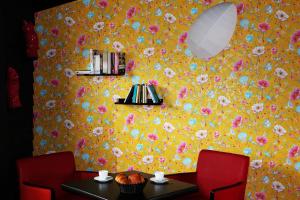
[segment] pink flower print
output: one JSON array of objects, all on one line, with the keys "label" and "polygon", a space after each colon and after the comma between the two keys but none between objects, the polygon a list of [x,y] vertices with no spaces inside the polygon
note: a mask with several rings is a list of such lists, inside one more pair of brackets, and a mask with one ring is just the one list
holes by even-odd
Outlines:
[{"label": "pink flower print", "polygon": [[82,35],[78,38],[77,43],[77,45],[81,46],[85,44],[86,43],[86,39],[87,39],[86,35]]},{"label": "pink flower print", "polygon": [[244,11],[244,4],[242,3],[238,3],[240,4],[236,5],[237,11],[238,16],[239,15],[243,13]]},{"label": "pink flower print", "polygon": [[185,42],[187,38],[188,34],[189,33],[185,32],[179,36],[178,44],[179,43],[180,44],[186,43]]},{"label": "pink flower print", "polygon": [[214,1],[212,0],[203,0],[203,4],[206,5],[208,5],[212,3]]},{"label": "pink flower print", "polygon": [[217,131],[214,132],[214,137],[217,138],[220,136],[220,133]]},{"label": "pink flower print", "polygon": [[108,1],[106,0],[100,0],[98,4],[99,7],[102,8],[106,8],[108,5]]},{"label": "pink flower print", "polygon": [[132,113],[128,115],[126,119],[126,123],[127,125],[135,123],[134,122],[134,113],[133,115]]},{"label": "pink flower print", "polygon": [[261,146],[265,145],[267,142],[267,138],[263,136],[258,136],[256,139],[257,143]]},{"label": "pink flower print", "polygon": [[178,152],[179,154],[184,152],[185,150],[186,152],[186,144],[187,143],[183,142],[178,146],[177,150],[177,154]]},{"label": "pink flower print", "polygon": [[160,163],[164,163],[165,162],[165,158],[164,157],[160,157],[159,159]]},{"label": "pink flower print", "polygon": [[105,158],[101,157],[99,159],[98,157],[98,161],[97,159],[99,165],[102,166],[104,166],[107,162],[107,160]]},{"label": "pink flower print", "polygon": [[271,50],[272,55],[273,54],[276,54],[278,51],[276,47],[273,47]]},{"label": "pink flower print", "polygon": [[211,114],[211,110],[212,109],[205,107],[201,109],[202,114],[205,115],[210,115]]},{"label": "pink flower print", "polygon": [[266,194],[263,192],[256,192],[255,195],[255,200],[265,200],[266,198]]},{"label": "pink flower print", "polygon": [[162,55],[166,54],[167,51],[164,47],[162,50],[161,48],[161,53]]},{"label": "pink flower print", "polygon": [[276,163],[274,161],[270,161],[268,164],[270,168],[271,168],[275,167]]},{"label": "pink flower print", "polygon": [[156,80],[149,80],[148,83],[148,85],[158,86],[158,81]]},{"label": "pink flower print", "polygon": [[265,88],[269,86],[269,82],[266,80],[259,80],[258,82],[258,86],[261,88]]},{"label": "pink flower print", "polygon": [[109,133],[110,135],[114,134],[114,129],[112,128],[109,129]]},{"label": "pink flower print", "polygon": [[270,25],[268,23],[264,22],[263,22],[259,24],[258,27],[261,32],[265,32],[270,29]]},{"label": "pink flower print", "polygon": [[220,82],[221,81],[221,77],[219,76],[215,76],[214,78],[215,82]]},{"label": "pink flower print", "polygon": [[243,60],[240,60],[234,64],[233,71],[236,72],[240,70],[242,68],[243,64]]},{"label": "pink flower print", "polygon": [[128,167],[127,171],[133,171],[135,169],[133,168],[135,167],[131,166],[129,167]]},{"label": "pink flower print", "polygon": [[100,114],[104,114],[107,110],[108,109],[104,106],[102,105],[98,107],[98,112],[99,110]]},{"label": "pink flower print", "polygon": [[51,136],[54,138],[57,138],[59,134],[60,133],[56,130],[55,130],[51,132]]},{"label": "pink flower print", "polygon": [[57,37],[59,33],[59,29],[57,28],[53,28],[51,31],[51,33],[53,37]]},{"label": "pink flower print", "polygon": [[135,64],[134,60],[130,60],[127,64],[126,66],[126,70],[127,72],[131,71],[135,68]]},{"label": "pink flower print", "polygon": [[59,82],[57,79],[53,79],[52,81],[51,79],[51,84],[54,86],[58,86]]},{"label": "pink flower print", "polygon": [[179,100],[180,99],[183,99],[187,97],[188,93],[188,91],[186,87],[185,87],[181,88],[181,89],[178,95]]},{"label": "pink flower print", "polygon": [[148,134],[148,139],[152,141],[156,141],[158,138],[159,137],[155,134]]},{"label": "pink flower print", "polygon": [[126,16],[129,20],[131,18],[135,15],[136,11],[136,8],[134,7],[130,7],[127,11]]},{"label": "pink flower print", "polygon": [[149,27],[149,31],[153,34],[157,33],[159,29],[160,28],[156,25],[152,25]]},{"label": "pink flower print", "polygon": [[112,29],[115,28],[115,24],[113,23],[109,23],[109,27]]},{"label": "pink flower print", "polygon": [[276,111],[277,107],[275,104],[272,104],[271,107],[271,111],[274,112]]},{"label": "pink flower print", "polygon": [[237,116],[233,121],[232,123],[232,127],[235,128],[239,127],[241,125],[242,121],[242,117],[241,116]]},{"label": "pink flower print", "polygon": [[292,92],[290,96],[290,100],[295,100],[300,99],[300,88],[295,88]]},{"label": "pink flower print", "polygon": [[85,145],[86,144],[86,140],[83,138],[81,138],[77,143],[77,147],[78,149],[82,149]]},{"label": "pink flower print", "polygon": [[300,41],[300,30],[298,30],[294,33],[293,34],[291,37],[291,42],[290,40],[291,44],[294,44]]},{"label": "pink flower print", "polygon": [[299,155],[300,151],[300,147],[298,146],[294,146],[289,150],[288,157],[291,158],[292,158],[298,155]]},{"label": "pink flower print", "polygon": [[86,91],[85,87],[82,87],[77,91],[77,95],[76,95],[79,99],[79,97],[83,97],[83,95],[84,95]]}]

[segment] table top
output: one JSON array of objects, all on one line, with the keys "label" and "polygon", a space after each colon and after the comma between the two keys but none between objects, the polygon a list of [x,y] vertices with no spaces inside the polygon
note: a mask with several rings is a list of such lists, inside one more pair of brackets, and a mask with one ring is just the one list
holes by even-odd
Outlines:
[{"label": "table top", "polygon": [[[125,200],[129,199],[132,200],[139,199],[144,199],[155,200],[169,198],[177,196],[183,194],[191,192],[195,192],[198,190],[196,185],[184,182],[171,179],[165,184],[156,184],[148,181],[141,195],[122,194],[117,183],[113,180],[105,183],[101,183],[91,179],[88,180],[80,180],[68,182],[61,185],[62,189],[68,191],[86,195],[95,199],[108,200]],[[132,171],[128,172],[123,172],[127,175],[133,173],[139,173],[145,177],[145,178],[150,179],[154,175],[136,171]],[[111,176],[115,177],[116,174],[108,174]]]}]

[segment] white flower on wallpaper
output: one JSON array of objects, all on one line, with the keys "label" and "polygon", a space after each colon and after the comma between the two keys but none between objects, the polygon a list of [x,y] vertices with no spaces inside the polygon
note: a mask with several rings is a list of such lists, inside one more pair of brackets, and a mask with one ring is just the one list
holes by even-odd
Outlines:
[{"label": "white flower on wallpaper", "polygon": [[252,52],[255,56],[259,56],[264,54],[265,52],[264,46],[259,46],[255,47],[252,51]]},{"label": "white flower on wallpaper", "polygon": [[118,95],[113,95],[112,99],[114,103],[115,102],[118,102],[118,99],[122,98]]},{"label": "white flower on wallpaper", "polygon": [[164,74],[169,78],[173,78],[174,77],[176,73],[170,68],[166,68],[164,71]]},{"label": "white flower on wallpaper", "polygon": [[252,107],[252,111],[255,113],[258,113],[262,111],[263,111],[264,107],[264,104],[262,103],[256,103],[258,104],[254,104]]},{"label": "white flower on wallpaper", "polygon": [[278,181],[274,181],[272,184],[272,188],[276,191],[278,192],[282,192],[285,188],[283,184]]},{"label": "white flower on wallpaper", "polygon": [[275,71],[275,75],[276,75],[280,78],[282,79],[286,77],[288,74],[284,69],[280,68],[276,68]]},{"label": "white flower on wallpaper", "polygon": [[142,160],[144,163],[145,164],[151,164],[153,161],[153,156],[151,155],[146,155],[148,156],[144,156]]},{"label": "white flower on wallpaper", "polygon": [[262,160],[253,160],[250,162],[250,166],[254,169],[258,169],[262,167]]},{"label": "white flower on wallpaper", "polygon": [[93,133],[95,136],[99,136],[99,135],[103,134],[103,127],[96,127],[95,129],[94,127]]},{"label": "white flower on wallpaper", "polygon": [[117,41],[116,40],[113,44],[113,48],[118,52],[119,52],[124,48],[123,44]]},{"label": "white flower on wallpaper", "polygon": [[155,49],[153,47],[149,48],[144,49],[144,51],[143,52],[146,57],[150,57],[150,56],[154,55],[154,53]]},{"label": "white flower on wallpaper", "polygon": [[286,21],[289,17],[289,15],[283,11],[282,10],[278,10],[275,15],[277,19],[279,19],[281,21]]},{"label": "white flower on wallpaper", "polygon": [[105,23],[103,22],[96,22],[93,26],[94,31],[99,32],[97,31],[101,31],[104,27]]},{"label": "white flower on wallpaper", "polygon": [[64,121],[64,124],[67,129],[72,129],[74,127],[74,123],[70,120],[68,120],[68,119]]},{"label": "white flower on wallpaper", "polygon": [[284,135],[286,132],[286,130],[280,125],[275,125],[273,130],[275,134],[279,135],[280,136]]},{"label": "white flower on wallpaper", "polygon": [[51,49],[47,51],[46,54],[47,58],[51,58],[55,56],[56,54],[56,49]]},{"label": "white flower on wallpaper", "polygon": [[71,17],[65,17],[65,20],[64,21],[67,26],[71,26],[75,24],[75,22],[73,18]]},{"label": "white flower on wallpaper", "polygon": [[99,84],[103,82],[103,76],[96,76],[92,79],[95,84]]},{"label": "white flower on wallpaper", "polygon": [[121,157],[123,153],[119,148],[115,147],[111,149],[113,150],[112,151],[115,156],[119,158],[120,157]]},{"label": "white flower on wallpaper", "polygon": [[170,133],[174,131],[174,129],[175,129],[171,123],[167,122],[165,122],[163,128],[164,126],[164,128],[167,132],[171,132]]},{"label": "white flower on wallpaper", "polygon": [[70,78],[74,76],[75,74],[72,69],[66,68],[64,71],[66,77]]},{"label": "white flower on wallpaper", "polygon": [[198,84],[202,84],[207,82],[208,80],[208,75],[206,74],[202,74],[198,76],[197,77],[196,79]]},{"label": "white flower on wallpaper", "polygon": [[207,130],[198,130],[195,135],[196,135],[196,137],[200,140],[201,140],[207,137]]},{"label": "white flower on wallpaper", "polygon": [[219,104],[223,105],[221,106],[226,106],[230,104],[231,102],[229,99],[224,96],[219,96],[218,99]]},{"label": "white flower on wallpaper", "polygon": [[176,17],[172,14],[170,13],[166,13],[164,16],[164,18],[167,22],[172,23],[174,23],[176,21]]},{"label": "white flower on wallpaper", "polygon": [[50,100],[46,102],[46,107],[50,109],[55,107],[56,105],[56,101],[54,100]]},{"label": "white flower on wallpaper", "polygon": [[152,110],[154,106],[152,105],[145,105],[143,106],[144,110],[148,111]]}]

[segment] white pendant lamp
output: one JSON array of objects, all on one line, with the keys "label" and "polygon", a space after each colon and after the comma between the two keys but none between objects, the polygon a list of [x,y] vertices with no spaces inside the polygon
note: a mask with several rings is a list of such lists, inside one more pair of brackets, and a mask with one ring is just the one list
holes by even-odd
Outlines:
[{"label": "white pendant lamp", "polygon": [[216,5],[206,10],[199,16],[191,27],[188,33],[187,44],[193,55],[199,58],[206,60],[216,55],[228,46],[230,40],[234,32],[237,20],[237,12],[236,7],[233,3],[225,2]]}]

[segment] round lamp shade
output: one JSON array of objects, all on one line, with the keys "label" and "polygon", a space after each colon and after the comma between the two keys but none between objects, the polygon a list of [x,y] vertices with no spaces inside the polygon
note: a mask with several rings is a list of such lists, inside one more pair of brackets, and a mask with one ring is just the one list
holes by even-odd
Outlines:
[{"label": "round lamp shade", "polygon": [[237,13],[236,6],[232,3],[225,2],[216,5],[206,10],[199,16],[191,27],[188,33],[187,44],[193,55],[199,58],[203,59],[207,59],[216,55],[224,49],[228,45],[231,38],[234,32],[237,20]]}]

